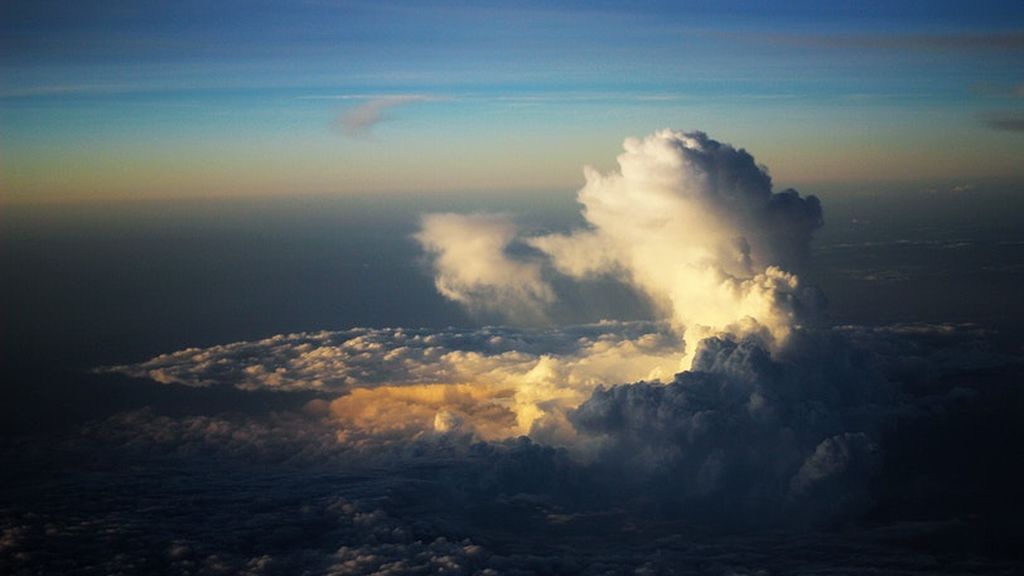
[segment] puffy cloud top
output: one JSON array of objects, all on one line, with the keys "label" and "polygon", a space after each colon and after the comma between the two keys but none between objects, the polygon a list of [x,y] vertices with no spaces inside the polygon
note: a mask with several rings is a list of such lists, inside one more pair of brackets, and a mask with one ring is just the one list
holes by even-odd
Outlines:
[{"label": "puffy cloud top", "polygon": [[[664,129],[643,139],[627,138],[617,171],[607,174],[585,167],[586,184],[578,195],[588,227],[567,233],[527,237],[520,240],[541,252],[556,272],[577,280],[606,275],[631,285],[646,295],[679,332],[686,334],[691,358],[696,342],[704,337],[726,332],[741,336],[758,335],[774,350],[782,346],[799,320],[807,299],[794,272],[808,253],[811,236],[822,223],[821,207],[816,197],[802,197],[792,189],[773,193],[771,178],[747,151],[717,142],[701,132],[685,133]],[[504,307],[549,305],[555,299],[538,263],[510,257],[506,249],[517,234],[508,220],[446,214],[427,218],[418,239],[435,258],[436,282],[441,293],[472,308],[495,303]],[[494,238],[485,250],[469,249],[466,244],[481,244],[463,234],[440,234],[438,224],[449,230],[475,230],[474,238]]]}]

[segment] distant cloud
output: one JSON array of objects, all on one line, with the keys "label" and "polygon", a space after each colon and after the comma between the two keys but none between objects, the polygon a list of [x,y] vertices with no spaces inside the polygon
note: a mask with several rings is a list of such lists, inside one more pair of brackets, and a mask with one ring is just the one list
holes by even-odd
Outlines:
[{"label": "distant cloud", "polygon": [[1024,111],[999,111],[979,114],[979,118],[987,127],[995,130],[1017,132],[1024,132]]},{"label": "distant cloud", "polygon": [[528,434],[534,423],[543,420],[550,436],[562,411],[582,403],[594,387],[638,380],[670,379],[679,369],[679,343],[661,324],[604,322],[598,324],[532,332],[501,328],[486,328],[474,331],[407,329],[353,329],[348,331],[284,334],[258,341],[232,343],[203,349],[191,348],[162,355],[140,364],[105,369],[162,383],[197,387],[230,386],[243,390],[271,390],[281,392],[321,392],[328,396],[343,395],[331,403],[330,412],[346,425],[349,437],[366,436],[382,439],[408,438],[423,433],[458,431],[488,440]]},{"label": "distant cloud", "polygon": [[1024,84],[995,83],[985,82],[981,82],[971,86],[971,92],[976,95],[987,97],[1002,98],[1024,98]]},{"label": "distant cloud", "polygon": [[0,91],[0,98],[27,98],[32,97],[94,95],[99,94],[123,94],[151,90],[159,90],[157,86],[140,86],[125,84],[54,84],[49,85],[36,85]]},{"label": "distant cloud", "polygon": [[949,34],[866,34],[843,35],[808,34],[783,34],[762,36],[763,40],[775,44],[823,48],[855,48],[911,50],[968,51],[1024,51],[1024,33],[1019,32],[1003,33]]},{"label": "distant cloud", "polygon": [[931,187],[922,191],[928,194],[963,194],[972,193],[978,190],[978,186],[972,183],[963,183],[942,187]]},{"label": "distant cloud", "polygon": [[369,135],[374,126],[387,119],[386,112],[391,109],[418,102],[423,102],[437,99],[431,96],[419,94],[406,94],[404,95],[387,95],[373,97],[361,104],[348,109],[335,120],[334,127],[349,137],[364,137]]}]

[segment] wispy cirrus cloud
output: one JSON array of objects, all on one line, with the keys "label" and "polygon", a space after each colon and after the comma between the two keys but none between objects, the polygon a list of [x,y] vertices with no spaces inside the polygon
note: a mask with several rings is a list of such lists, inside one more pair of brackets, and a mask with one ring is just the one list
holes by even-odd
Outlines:
[{"label": "wispy cirrus cloud", "polygon": [[772,44],[822,48],[951,51],[976,51],[980,52],[1001,51],[1024,51],[1024,32],[1007,32],[1005,33],[958,33],[936,34],[782,34],[759,35],[759,39]]},{"label": "wispy cirrus cloud", "polygon": [[392,109],[415,103],[436,100],[438,97],[422,94],[399,94],[395,95],[382,95],[369,97],[365,102],[347,109],[335,119],[333,126],[347,136],[356,138],[369,136],[373,128],[379,123],[388,119],[387,112]]},{"label": "wispy cirrus cloud", "polygon": [[987,127],[994,130],[1014,132],[1024,132],[1024,111],[1018,110],[1007,110],[988,112],[979,114],[978,117]]},{"label": "wispy cirrus cloud", "polygon": [[1024,84],[993,83],[985,82],[971,86],[971,92],[975,95],[993,98],[1024,98]]}]

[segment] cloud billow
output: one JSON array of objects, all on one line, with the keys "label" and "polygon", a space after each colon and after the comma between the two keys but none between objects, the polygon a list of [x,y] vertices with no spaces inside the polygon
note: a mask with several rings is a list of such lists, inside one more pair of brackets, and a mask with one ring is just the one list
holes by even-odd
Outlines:
[{"label": "cloud billow", "polygon": [[516,239],[517,229],[507,216],[491,214],[462,215],[458,214],[432,214],[424,217],[416,239],[431,256],[436,270],[435,285],[440,294],[475,311],[490,311],[527,319],[543,319],[545,307],[555,302],[554,291],[542,277],[540,262],[513,258],[508,255],[509,245]]},{"label": "cloud billow", "polygon": [[[881,424],[920,415],[964,396],[929,398],[917,405],[903,401],[894,382],[934,379],[1007,362],[979,348],[977,331],[945,325],[819,327],[809,321],[819,295],[799,281],[814,232],[823,224],[820,203],[790,190],[774,192],[769,174],[747,153],[702,134],[667,131],[627,141],[617,171],[605,175],[587,168],[587,182],[579,194],[586,226],[564,234],[524,234],[509,215],[447,213],[424,216],[415,237],[430,260],[438,293],[474,311],[542,325],[566,282],[611,278],[644,293],[661,316],[655,321],[605,321],[583,326],[453,329],[368,328],[278,335],[263,340],[181,350],[111,371],[170,384],[301,393],[315,396],[300,413],[272,415],[262,420],[198,417],[174,420],[139,412],[95,426],[92,433],[114,443],[167,445],[185,453],[259,461],[261,456],[303,467],[317,463],[352,470],[387,470],[418,477],[426,466],[441,476],[409,497],[414,503],[443,502],[472,511],[525,507],[545,513],[553,525],[594,514],[630,516],[652,503],[676,520],[735,527],[798,524],[864,512],[872,501],[871,482],[886,455]],[[380,566],[350,550],[339,554],[353,570]],[[423,542],[411,553],[429,555]]]},{"label": "cloud billow", "polygon": [[871,367],[852,361],[851,349],[828,332],[811,332],[802,326],[816,297],[796,276],[808,256],[812,234],[823,223],[820,203],[791,190],[773,192],[770,175],[747,153],[702,134],[663,130],[642,139],[626,139],[618,170],[604,175],[586,167],[586,185],[578,192],[586,227],[562,234],[524,235],[507,214],[426,214],[415,237],[431,260],[437,292],[471,310],[535,324],[547,322],[546,311],[558,305],[557,282],[612,278],[646,295],[660,315],[658,322],[612,322],[528,331],[494,327],[475,331],[376,329],[282,335],[261,341],[179,351],[115,371],[169,383],[320,393],[308,407],[310,417],[336,430],[336,442],[354,452],[426,442],[505,442],[520,436],[563,449],[578,463],[645,494],[676,485],[671,498],[784,503],[821,491],[820,487],[862,477],[871,462],[875,397],[865,392],[879,381]]},{"label": "cloud billow", "polygon": [[617,481],[660,499],[683,502],[697,514],[710,514],[725,523],[772,524],[785,515],[791,520],[847,510],[851,504],[864,504],[866,481],[876,470],[879,450],[874,438],[875,427],[891,411],[892,394],[887,382],[844,340],[828,333],[804,333],[782,358],[773,358],[759,341],[711,338],[701,341],[691,370],[679,373],[669,384],[640,382],[598,389],[568,417],[581,434],[595,439],[597,467]]},{"label": "cloud billow", "polygon": [[[741,335],[758,334],[771,349],[780,348],[816,298],[801,285],[796,273],[808,255],[811,236],[822,223],[821,205],[814,196],[802,197],[792,189],[773,193],[770,175],[746,151],[715,141],[702,132],[684,133],[664,129],[643,139],[627,138],[617,172],[602,174],[589,167],[584,170],[587,183],[577,195],[588,227],[569,233],[519,237],[509,218],[449,214],[428,216],[417,238],[434,260],[436,282],[442,294],[475,310],[499,303],[510,319],[521,318],[518,309],[536,309],[553,304],[554,294],[538,257],[513,259],[506,247],[515,240],[536,248],[556,273],[577,280],[599,277],[614,278],[641,291],[686,340],[689,359],[699,339],[725,332]],[[466,238],[459,230],[474,229],[477,237],[501,239],[488,244],[489,250],[467,251]],[[459,259],[449,257],[458,249]]]}]

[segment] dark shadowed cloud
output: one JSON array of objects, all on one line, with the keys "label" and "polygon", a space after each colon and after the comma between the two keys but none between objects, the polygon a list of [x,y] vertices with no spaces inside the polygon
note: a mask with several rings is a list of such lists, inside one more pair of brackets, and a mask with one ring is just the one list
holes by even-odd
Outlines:
[{"label": "dark shadowed cloud", "polygon": [[513,490],[505,482],[536,484],[551,475],[571,474],[584,492],[599,500],[645,498],[685,507],[685,517],[724,526],[794,524],[863,513],[871,505],[870,488],[884,450],[879,431],[886,422],[956,400],[957,395],[925,398],[923,408],[899,398],[900,384],[938,381],[956,374],[1011,365],[1016,361],[986,347],[987,332],[972,326],[938,325],[847,326],[821,331],[798,330],[787,349],[773,355],[758,338],[712,337],[701,342],[690,369],[662,382],[627,382],[624,370],[645,365],[644,349],[654,357],[678,344],[650,323],[612,323],[535,332],[493,327],[477,331],[357,330],[342,333],[296,334],[170,354],[118,371],[191,386],[230,385],[249,390],[321,391],[301,412],[281,412],[262,417],[221,415],[172,418],[146,411],[127,413],[87,429],[87,437],[142,451],[160,450],[191,457],[236,458],[301,466],[332,461],[350,467],[380,466],[397,470],[426,461],[464,461],[505,470],[506,447],[527,432],[532,439],[519,447],[550,455],[506,479],[490,476],[494,491]]},{"label": "dark shadowed cloud", "polygon": [[971,86],[971,92],[978,95],[999,98],[1020,98],[1024,97],[1024,84],[1001,83],[987,82],[981,82]]},{"label": "dark shadowed cloud", "polygon": [[[597,389],[569,419],[601,447],[588,461],[523,437],[483,443],[458,432],[428,434],[386,444],[351,435],[316,401],[303,410],[167,415],[157,407],[129,411],[91,423],[61,439],[0,441],[0,459],[19,474],[0,477],[0,571],[13,574],[65,573],[87,564],[99,572],[230,574],[549,574],[980,573],[1013,573],[1020,567],[1014,499],[1022,474],[1011,452],[1024,433],[1017,414],[1019,361],[985,351],[990,336],[973,326],[895,325],[884,327],[849,327],[802,337],[789,356],[774,359],[755,341],[707,340],[690,370],[666,385],[641,382]],[[490,335],[515,340],[513,331]],[[752,532],[747,528],[767,525],[773,530]],[[826,522],[806,531],[805,521]]]},{"label": "dark shadowed cloud", "polygon": [[1024,132],[1024,111],[1000,111],[980,114],[979,119],[988,127],[995,130],[1015,132]]}]

